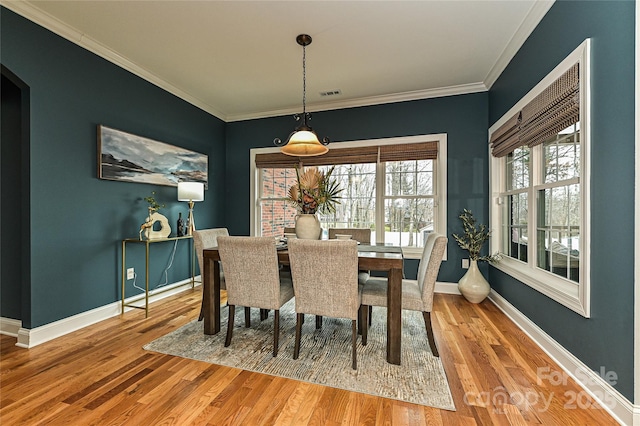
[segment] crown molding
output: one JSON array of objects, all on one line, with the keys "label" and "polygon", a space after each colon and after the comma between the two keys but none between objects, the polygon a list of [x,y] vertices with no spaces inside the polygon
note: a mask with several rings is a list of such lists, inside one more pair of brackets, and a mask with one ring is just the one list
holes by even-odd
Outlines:
[{"label": "crown molding", "polygon": [[534,3],[526,17],[520,25],[494,65],[489,72],[484,81],[485,86],[490,89],[536,27],[554,3],[556,0],[539,0]]},{"label": "crown molding", "polygon": [[[305,106],[308,112],[316,112],[359,107],[401,102],[449,96],[474,93],[480,92],[484,92],[488,90],[483,82],[469,84],[406,92],[386,95],[359,98]],[[300,107],[290,108],[245,114],[227,115],[227,122],[241,121],[246,120],[296,114],[300,112]]]},{"label": "crown molding", "polygon": [[54,17],[28,2],[24,1],[12,1],[0,0],[0,5],[49,30],[75,44],[91,52],[149,82],[224,121],[226,117],[222,112],[194,96],[180,89],[111,49],[65,23]]}]

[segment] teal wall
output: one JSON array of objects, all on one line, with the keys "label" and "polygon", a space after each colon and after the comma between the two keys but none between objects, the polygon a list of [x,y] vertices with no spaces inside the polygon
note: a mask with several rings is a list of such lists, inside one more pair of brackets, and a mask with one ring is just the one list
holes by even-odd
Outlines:
[{"label": "teal wall", "polygon": [[491,267],[489,279],[493,288],[546,332],[597,373],[601,368],[618,374],[618,382],[613,386],[628,399],[633,401],[634,238],[634,115],[635,7],[632,1],[562,1],[555,3],[489,92],[490,125],[497,120],[586,38],[592,38],[591,135],[591,276],[591,319],[586,319],[498,270]]},{"label": "teal wall", "polygon": [[[155,189],[158,201],[168,206],[160,212],[167,216],[174,228],[179,212],[187,213],[186,203],[176,202],[176,187],[109,181],[97,179],[97,126],[101,124],[203,153],[209,155],[209,185],[203,202],[196,205],[196,224],[200,227],[223,226],[224,209],[221,203],[224,174],[224,123],[207,113],[2,7],[0,11],[1,63],[30,87],[30,146],[24,148],[30,153],[27,164],[21,172],[27,175],[31,211],[20,211],[26,223],[22,232],[27,253],[21,275],[29,278],[21,292],[29,309],[21,309],[20,318],[25,328],[33,328],[117,301],[120,297],[120,240],[137,236],[139,227],[146,217],[146,203],[142,199]],[[173,244],[165,243],[152,247],[151,287],[166,280],[162,273],[169,261]],[[187,278],[190,274],[188,242],[181,241],[167,278],[169,283]],[[126,263],[138,272],[138,284],[143,285],[143,250],[130,250],[131,260]],[[9,210],[17,208],[4,202],[5,194],[3,185],[2,221]],[[16,317],[15,309],[3,310],[0,316]],[[3,304],[21,305],[21,300],[5,301],[3,292]],[[1,145],[21,143],[3,138]],[[2,265],[10,261],[2,250]],[[130,286],[126,296],[136,292]]]},{"label": "teal wall", "polygon": [[[457,216],[465,208],[472,209],[479,221],[488,222],[487,200],[488,196],[487,92],[481,93],[314,113],[311,124],[321,137],[327,136],[334,141],[330,146],[339,146],[340,141],[361,140],[429,134],[446,133],[448,154],[448,225],[447,234],[461,231],[460,221]],[[227,224],[231,233],[248,235],[250,231],[250,210],[252,206],[249,198],[250,178],[250,148],[273,147],[273,139],[277,137],[284,138],[292,131],[296,124],[291,116],[230,123],[227,126],[227,170],[226,185]],[[448,247],[448,259],[441,268],[438,280],[456,282],[465,272],[461,267],[461,259],[466,255],[451,238]],[[406,274],[410,277],[416,275],[418,261],[407,261]]]}]

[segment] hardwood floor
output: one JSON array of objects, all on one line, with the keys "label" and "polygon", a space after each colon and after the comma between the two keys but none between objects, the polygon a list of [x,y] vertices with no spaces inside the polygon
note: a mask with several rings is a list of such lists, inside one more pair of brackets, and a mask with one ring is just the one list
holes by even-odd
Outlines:
[{"label": "hardwood floor", "polygon": [[432,320],[437,343],[458,411],[441,410],[275,377],[144,351],[143,345],[196,318],[199,312],[201,293],[198,288],[152,304],[149,319],[137,309],[28,350],[16,347],[14,338],[2,336],[0,340],[0,425],[117,425],[227,425],[308,425],[366,424],[421,425],[604,425],[616,423],[603,409],[599,408],[572,379],[557,380],[563,372],[489,301],[474,305],[455,295],[436,295]]}]

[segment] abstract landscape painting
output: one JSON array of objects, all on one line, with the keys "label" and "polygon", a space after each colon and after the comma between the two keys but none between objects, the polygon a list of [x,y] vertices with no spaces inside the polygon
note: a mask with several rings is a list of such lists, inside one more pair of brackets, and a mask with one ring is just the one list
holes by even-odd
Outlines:
[{"label": "abstract landscape painting", "polygon": [[168,144],[99,125],[98,130],[98,177],[102,179],[143,183],[171,186],[177,186],[178,182],[201,182],[207,185],[208,156],[203,154]]}]

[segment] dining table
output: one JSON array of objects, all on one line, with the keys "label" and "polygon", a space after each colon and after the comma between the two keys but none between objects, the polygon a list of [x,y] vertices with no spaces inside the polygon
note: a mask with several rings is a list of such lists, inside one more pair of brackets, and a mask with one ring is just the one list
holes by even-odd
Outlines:
[{"label": "dining table", "polygon": [[[387,274],[388,281],[387,298],[387,333],[386,346],[388,363],[397,365],[401,365],[402,309],[402,296],[403,256],[401,247],[384,244],[375,244],[369,245],[359,244],[358,249],[358,270],[380,271]],[[202,274],[203,296],[204,326],[204,334],[209,335],[217,334],[221,328],[220,316],[221,312],[220,277],[220,259],[218,247],[203,248],[203,269]],[[277,250],[278,261],[282,264],[289,265],[289,253],[284,245]]]}]

